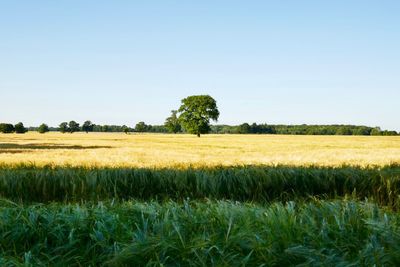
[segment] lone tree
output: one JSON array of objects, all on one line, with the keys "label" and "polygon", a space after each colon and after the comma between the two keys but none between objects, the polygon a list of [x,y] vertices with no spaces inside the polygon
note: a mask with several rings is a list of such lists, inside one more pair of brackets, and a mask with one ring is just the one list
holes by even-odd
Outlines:
[{"label": "lone tree", "polygon": [[20,123],[17,123],[14,127],[16,133],[18,134],[22,134],[27,132],[28,131],[24,126],[22,122],[18,122]]},{"label": "lone tree", "polygon": [[78,123],[74,121],[70,121],[68,125],[69,127],[69,132],[72,133],[80,131],[80,128],[79,123]]},{"label": "lone tree", "polygon": [[94,124],[89,120],[87,121],[85,121],[82,126],[82,131],[85,131],[86,133],[91,132],[93,132],[94,126]]},{"label": "lone tree", "polygon": [[181,125],[179,119],[177,115],[178,111],[176,110],[172,110],[171,112],[171,116],[166,119],[165,124],[164,124],[168,131],[174,133],[180,132],[181,130]]},{"label": "lone tree", "polygon": [[62,133],[64,133],[68,131],[69,130],[68,125],[68,123],[66,122],[62,122],[59,126],[59,131]]},{"label": "lone tree", "polygon": [[207,134],[210,130],[210,120],[218,121],[219,113],[216,102],[211,96],[207,95],[196,95],[194,96],[190,96],[182,100],[182,104],[178,111],[180,112],[179,119],[186,131],[192,134],[196,134],[199,138],[201,134]]},{"label": "lone tree", "polygon": [[49,132],[49,128],[48,125],[43,123],[44,124],[41,124],[38,128],[38,132],[42,134],[47,133],[45,132]]}]

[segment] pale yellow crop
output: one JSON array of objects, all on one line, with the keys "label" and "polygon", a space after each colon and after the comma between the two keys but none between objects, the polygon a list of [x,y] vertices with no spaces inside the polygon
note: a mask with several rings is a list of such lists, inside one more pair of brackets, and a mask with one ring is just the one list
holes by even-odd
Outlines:
[{"label": "pale yellow crop", "polygon": [[51,133],[41,134],[34,132],[20,135],[14,134],[0,134],[0,164],[9,164],[30,163],[40,166],[45,164],[102,167],[176,167],[180,168],[223,165],[224,166],[250,164],[264,164],[273,165],[280,164],[301,166],[316,165],[326,166],[353,165],[363,166],[370,165],[385,165],[393,163],[400,163],[400,137],[320,136],[257,135],[205,135],[200,138],[192,135],[152,134],[94,133],[77,133],[71,134]]}]

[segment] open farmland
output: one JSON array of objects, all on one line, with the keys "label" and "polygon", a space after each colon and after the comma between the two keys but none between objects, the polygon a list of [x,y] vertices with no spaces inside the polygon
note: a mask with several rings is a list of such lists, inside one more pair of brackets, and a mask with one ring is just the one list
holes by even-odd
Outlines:
[{"label": "open farmland", "polygon": [[240,135],[205,135],[200,138],[189,135],[100,133],[48,134],[27,133],[23,135],[0,135],[0,265],[7,266],[292,266],[296,265],[309,266],[395,266],[400,264],[400,215],[400,137]]},{"label": "open farmland", "polygon": [[0,262],[0,267],[314,267],[400,267],[400,15],[400,1],[62,1],[0,1]]},{"label": "open farmland", "polygon": [[179,168],[213,166],[262,165],[325,166],[336,166],[347,165],[360,166],[375,165],[382,166],[396,163],[400,163],[400,137],[344,136],[299,136],[277,135],[208,135],[198,138],[192,135],[142,134],[126,135],[122,133],[76,133],[72,134],[50,133],[44,135],[30,132],[23,135],[0,135],[0,164],[13,165],[23,163],[33,164],[37,166],[49,165],[64,166],[109,167],[128,167],[135,168],[142,167],[153,168],[170,167]]}]

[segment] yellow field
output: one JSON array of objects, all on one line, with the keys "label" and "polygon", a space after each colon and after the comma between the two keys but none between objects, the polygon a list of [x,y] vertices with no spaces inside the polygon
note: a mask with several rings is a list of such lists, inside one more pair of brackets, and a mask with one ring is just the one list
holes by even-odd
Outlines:
[{"label": "yellow field", "polygon": [[142,134],[136,134],[126,135],[122,133],[80,133],[68,134],[54,133],[40,134],[32,132],[23,135],[9,134],[0,134],[0,164],[32,163],[41,166],[47,164],[81,166],[142,167],[172,167],[230,165],[255,164],[266,164],[311,165],[336,166],[344,164],[365,166],[370,165],[384,165],[394,163],[400,163],[400,137],[315,136],[252,135],[205,135],[200,138],[190,135]]}]

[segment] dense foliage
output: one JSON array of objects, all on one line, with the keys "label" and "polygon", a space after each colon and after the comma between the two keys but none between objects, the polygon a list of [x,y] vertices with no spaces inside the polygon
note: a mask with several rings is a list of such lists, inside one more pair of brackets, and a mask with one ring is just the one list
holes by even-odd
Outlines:
[{"label": "dense foliage", "polygon": [[28,130],[29,129],[25,128],[23,123],[21,122],[20,122],[15,125],[8,123],[0,123],[0,133],[12,133],[14,132],[18,134],[22,134],[27,132]]},{"label": "dense foliage", "polygon": [[0,123],[0,132],[3,133],[12,133],[16,130],[15,129],[13,124],[5,123]]},{"label": "dense foliage", "polygon": [[67,122],[62,122],[59,126],[59,130],[61,133],[65,133],[69,131],[68,124]]},{"label": "dense foliage", "polygon": [[48,126],[48,125],[43,123],[43,124],[40,125],[37,130],[39,133],[43,134],[50,131],[49,127]]},{"label": "dense foliage", "polygon": [[199,138],[201,134],[206,134],[211,130],[210,125],[210,120],[217,121],[220,113],[219,113],[216,102],[211,96],[207,95],[196,95],[185,98],[181,101],[182,103],[178,111],[180,113],[179,120],[186,132],[197,135]]},{"label": "dense foliage", "polygon": [[146,126],[146,123],[142,121],[143,122],[138,122],[135,126],[135,132],[147,132],[151,129],[150,128],[147,124]]},{"label": "dense foliage", "polygon": [[171,133],[176,133],[181,132],[182,128],[177,113],[179,112],[176,110],[172,110],[171,112],[171,116],[167,118],[164,125],[168,130]]},{"label": "dense foliage", "polygon": [[29,130],[25,128],[22,122],[17,123],[14,127],[15,133],[20,134],[26,133]]},{"label": "dense foliage", "polygon": [[82,131],[87,132],[85,133],[92,132],[94,128],[94,124],[90,121],[88,120],[89,121],[85,121],[82,126]]},{"label": "dense foliage", "polygon": [[[217,134],[278,134],[301,135],[362,135],[366,136],[370,135],[377,136],[395,136],[400,134],[395,131],[383,130],[378,127],[374,127],[350,125],[283,125],[261,124],[252,123],[254,124],[243,123],[243,124],[234,126],[228,125],[210,125],[210,133]],[[84,124],[81,128],[76,130],[99,132],[140,132],[157,133],[180,132],[186,132],[177,121],[174,120],[173,114],[168,118],[165,125],[150,125],[140,121],[133,129],[125,125],[102,125],[90,124],[88,128]],[[11,124],[0,123],[0,132],[7,133],[11,133],[15,131],[14,126]],[[67,122],[63,122],[58,128],[49,127],[50,131],[70,132]],[[37,131],[39,127],[29,127],[29,130],[33,131]]]},{"label": "dense foliage", "polygon": [[279,134],[302,135],[382,135],[387,136],[399,134],[395,131],[382,130],[378,127],[373,127],[349,125],[280,125],[258,124],[255,123],[251,124],[245,123],[237,126],[219,125],[211,126],[211,133],[226,134]]},{"label": "dense foliage", "polygon": [[72,120],[68,123],[66,122],[62,122],[59,126],[59,131],[62,133],[67,133],[65,132],[72,133],[77,132],[81,130],[80,124]]},{"label": "dense foliage", "polygon": [[80,129],[79,123],[78,123],[74,121],[70,121],[68,124],[68,132],[72,133],[80,131],[81,127]]}]

